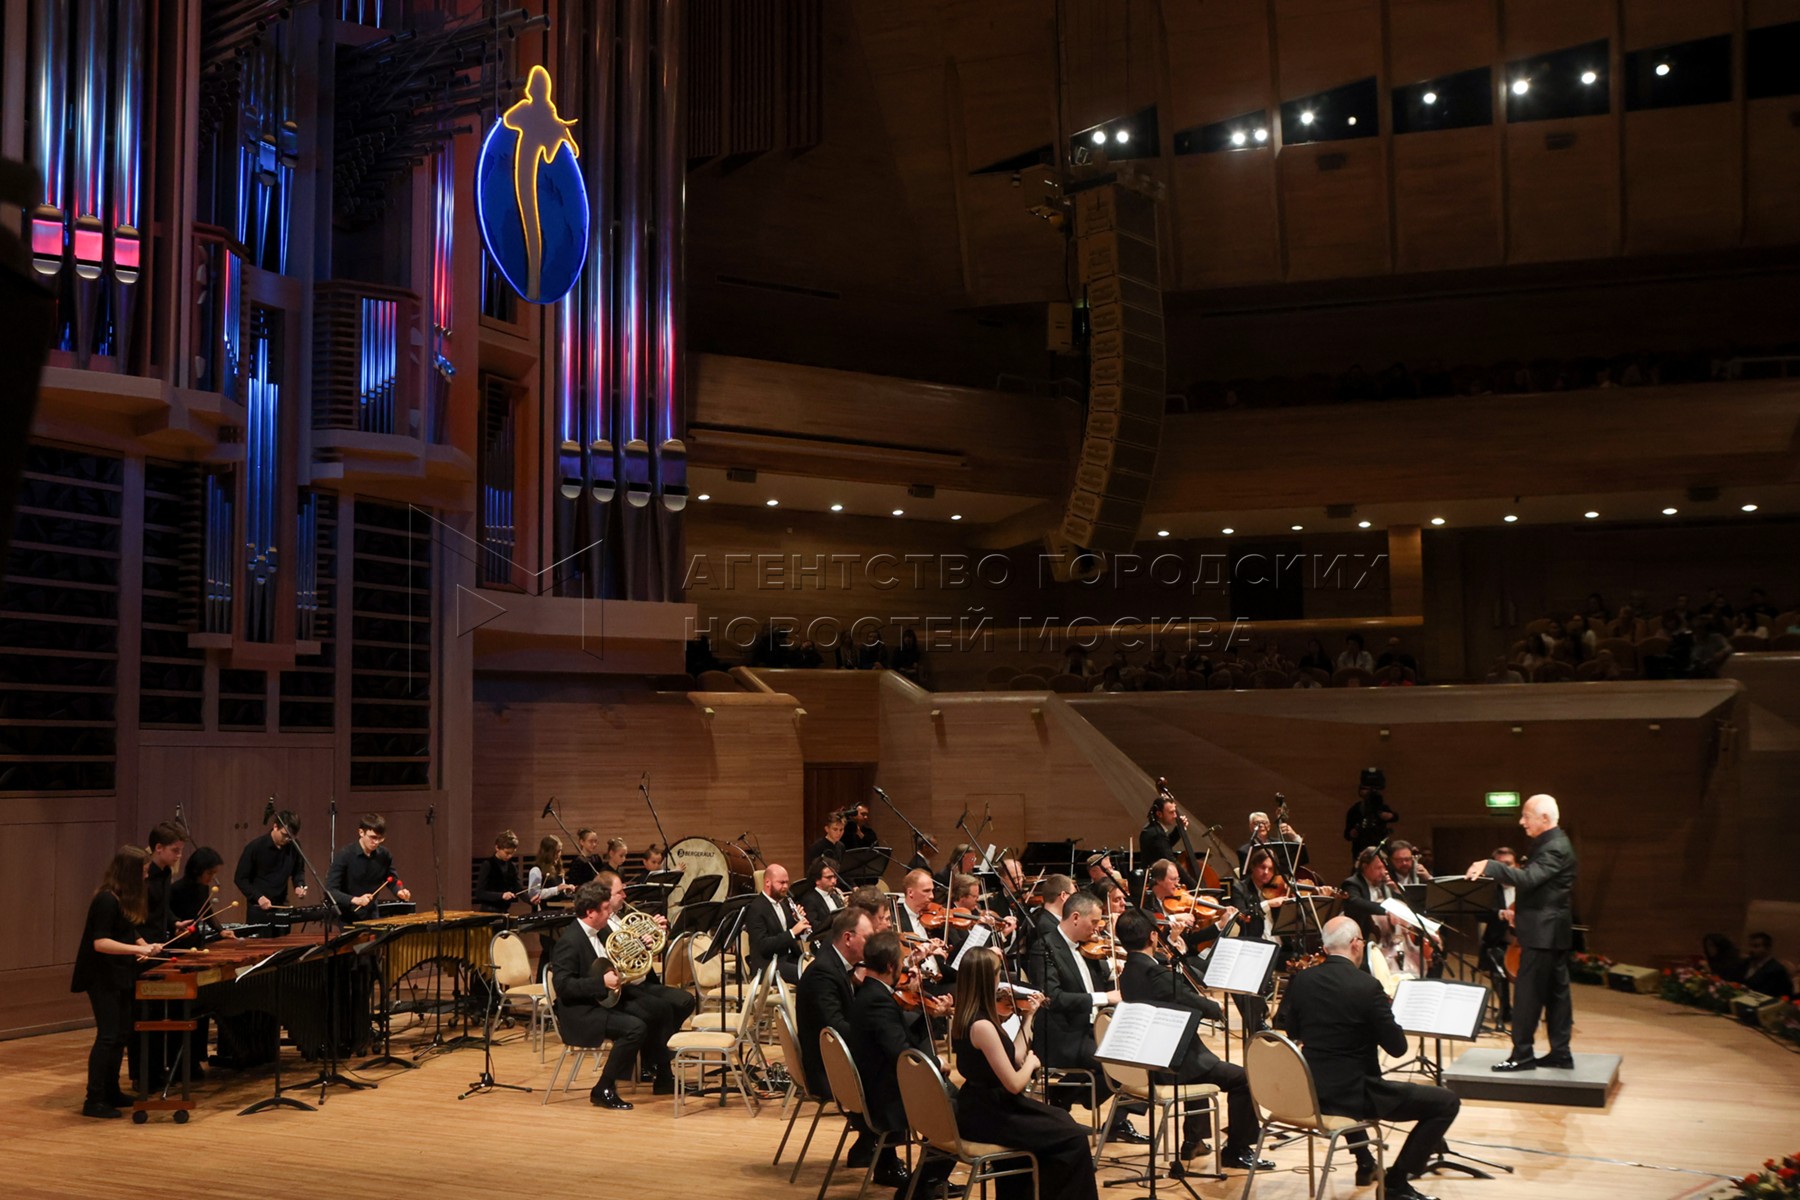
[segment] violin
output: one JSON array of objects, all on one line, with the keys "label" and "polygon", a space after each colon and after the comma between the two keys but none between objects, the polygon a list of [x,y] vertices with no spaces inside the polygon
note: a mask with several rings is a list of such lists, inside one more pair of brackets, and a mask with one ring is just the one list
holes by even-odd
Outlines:
[{"label": "violin", "polygon": [[947,926],[965,931],[976,925],[983,925],[989,928],[997,928],[1002,918],[990,912],[948,908],[934,901],[926,905],[919,915],[920,922],[927,929],[938,930]]},{"label": "violin", "polygon": [[1290,879],[1281,875],[1275,875],[1269,884],[1260,889],[1263,899],[1271,903],[1279,903],[1290,899],[1325,898],[1348,899],[1348,892],[1338,887],[1322,885],[1299,878]]}]

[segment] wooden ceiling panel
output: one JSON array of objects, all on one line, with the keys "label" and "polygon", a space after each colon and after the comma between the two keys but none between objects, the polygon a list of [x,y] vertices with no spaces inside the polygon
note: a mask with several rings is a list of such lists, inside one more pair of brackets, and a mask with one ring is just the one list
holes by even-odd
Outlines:
[{"label": "wooden ceiling panel", "polygon": [[[1283,200],[1282,230],[1287,262],[1286,277],[1291,280],[1386,274],[1389,269],[1386,175],[1381,140],[1369,139],[1350,143],[1324,143],[1284,148],[1278,163]],[[1320,167],[1340,158],[1343,165],[1326,171]]]},{"label": "wooden ceiling panel", "polygon": [[1280,99],[1292,99],[1312,94],[1376,74],[1381,60],[1381,14],[1379,0],[1275,0],[1276,30]]},{"label": "wooden ceiling panel", "polygon": [[1658,46],[1728,33],[1734,29],[1736,0],[1622,0],[1623,44],[1626,51]]},{"label": "wooden ceiling panel", "polygon": [[1760,245],[1800,242],[1800,205],[1794,201],[1800,194],[1800,128],[1792,114],[1800,109],[1800,102],[1793,97],[1782,97],[1748,102],[1746,116],[1748,223],[1745,240]]},{"label": "wooden ceiling panel", "polygon": [[[1507,130],[1509,260],[1515,262],[1598,258],[1616,255],[1619,237],[1619,193],[1618,146],[1613,115],[1511,125]],[[1564,145],[1562,139],[1571,137],[1574,143]]]},{"label": "wooden ceiling panel", "polygon": [[991,58],[973,59],[958,51],[955,55],[960,85],[963,133],[969,169],[976,169],[1055,139],[1055,104],[1052,65],[1040,52],[1032,51]]},{"label": "wooden ceiling panel", "polygon": [[1176,2],[1164,6],[1170,81],[1170,111],[1165,117],[1171,129],[1177,131],[1220,120],[1269,104],[1270,77],[1269,22],[1262,4],[1207,5]]},{"label": "wooden ceiling panel", "polygon": [[1388,0],[1390,78],[1393,84],[1406,84],[1492,63],[1498,38],[1493,0]]},{"label": "wooden ceiling panel", "polygon": [[1275,161],[1272,152],[1265,150],[1183,157],[1174,161],[1174,192],[1178,192],[1182,201],[1170,215],[1177,224],[1178,286],[1185,288],[1221,287],[1274,282],[1280,279],[1279,233],[1275,204]]},{"label": "wooden ceiling panel", "polygon": [[1628,113],[1625,120],[1626,252],[1635,254],[1681,252],[1737,243],[1742,224],[1741,151],[1738,135],[1740,110],[1728,103]]},{"label": "wooden ceiling panel", "polygon": [[1616,0],[1499,0],[1502,6],[1503,56],[1509,60],[1569,47],[1615,35]]},{"label": "wooden ceiling panel", "polygon": [[1495,265],[1501,261],[1502,249],[1497,170],[1497,133],[1491,126],[1396,137],[1392,140],[1397,233],[1396,266],[1399,271],[1428,271]]}]

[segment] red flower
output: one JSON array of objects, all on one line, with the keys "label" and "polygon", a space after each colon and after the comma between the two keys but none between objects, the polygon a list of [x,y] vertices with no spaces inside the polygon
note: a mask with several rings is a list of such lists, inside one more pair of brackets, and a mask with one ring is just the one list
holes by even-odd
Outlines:
[{"label": "red flower", "polygon": [[1790,1167],[1783,1167],[1778,1170],[1778,1174],[1781,1179],[1785,1181],[1791,1181],[1800,1176],[1800,1171]]},{"label": "red flower", "polygon": [[1760,1177],[1756,1174],[1752,1173],[1744,1177],[1738,1181],[1739,1185],[1745,1187],[1752,1187],[1760,1182]]}]

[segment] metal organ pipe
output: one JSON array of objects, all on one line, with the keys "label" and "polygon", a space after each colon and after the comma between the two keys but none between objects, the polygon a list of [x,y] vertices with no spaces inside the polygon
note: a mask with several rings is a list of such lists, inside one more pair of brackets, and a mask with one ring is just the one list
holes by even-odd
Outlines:
[{"label": "metal organ pipe", "polygon": [[65,120],[67,107],[69,22],[67,0],[40,0],[34,5],[32,43],[35,60],[34,90],[37,112],[33,127],[32,159],[42,180],[42,202],[31,216],[31,247],[34,268],[43,275],[54,276],[61,272],[65,251],[66,176],[65,171]]},{"label": "metal organ pipe", "polygon": [[648,129],[648,0],[624,0],[624,19],[618,152],[619,244],[617,248],[618,378],[626,494],[632,507],[647,505],[650,493],[647,410],[648,295],[646,288],[646,201]]},{"label": "metal organ pipe", "polygon": [[585,310],[579,342],[583,356],[581,394],[587,405],[588,478],[593,499],[605,504],[615,496],[617,488],[613,394],[615,307],[616,294],[607,267],[616,257],[608,243],[615,215],[612,190],[614,164],[613,105],[617,10],[614,0],[597,0],[581,5],[591,25],[575,44],[588,49],[577,56],[575,77],[586,79],[583,131],[587,142],[581,156],[590,198],[591,230],[590,261],[598,265],[585,271]]},{"label": "metal organ pipe", "polygon": [[680,512],[688,499],[682,413],[681,339],[684,332],[683,294],[685,161],[681,66],[684,43],[682,20],[686,0],[658,0],[657,60],[659,79],[653,180],[655,296],[653,326],[655,347],[652,400],[655,486],[667,511]]}]

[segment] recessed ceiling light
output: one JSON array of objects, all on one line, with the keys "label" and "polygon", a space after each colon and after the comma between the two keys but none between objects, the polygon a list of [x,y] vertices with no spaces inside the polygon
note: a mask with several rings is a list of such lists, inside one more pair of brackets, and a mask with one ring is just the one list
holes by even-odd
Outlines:
[{"label": "recessed ceiling light", "polygon": [[1294,524],[1290,527],[1292,531],[1299,531],[1303,530],[1303,525],[1299,524]]},{"label": "recessed ceiling light", "polygon": [[1521,78],[1512,82],[1511,89],[1514,95],[1522,96],[1528,92],[1530,85],[1529,79]]},{"label": "recessed ceiling light", "polygon": [[770,507],[776,507],[780,503],[778,499],[771,498],[766,501],[766,505]]},{"label": "recessed ceiling light", "polygon": [[1675,507],[1671,506],[1662,508],[1662,515],[1669,516],[1677,515],[1678,509]]},{"label": "recessed ceiling light", "polygon": [[1590,510],[1584,513],[1584,517],[1588,519],[1594,519],[1598,518],[1600,514],[1596,511]]},{"label": "recessed ceiling light", "polygon": [[1741,506],[1741,511],[1746,512],[1754,512],[1758,510],[1758,505],[1753,503],[1748,503]]},{"label": "recessed ceiling light", "polygon": [[1425,104],[1432,105],[1436,103],[1438,99],[1438,94],[1434,91],[1428,91],[1423,94],[1422,99]]},{"label": "recessed ceiling light", "polygon": [[843,511],[844,505],[840,503],[835,503],[830,506],[830,511],[835,512],[839,512]]},{"label": "recessed ceiling light", "polygon": [[897,508],[892,511],[892,515],[896,517],[904,516],[904,510]]},{"label": "recessed ceiling light", "polygon": [[1231,527],[1224,527],[1221,532],[1226,535],[1231,535],[1236,531]]},{"label": "recessed ceiling light", "polygon": [[1358,521],[1358,527],[1362,529],[1367,529],[1371,527],[1371,522],[1367,520]]},{"label": "recessed ceiling light", "polygon": [[1519,518],[1514,514],[1506,514],[1503,518],[1504,523],[1516,523]]},{"label": "recessed ceiling light", "polygon": [[1165,529],[1157,531],[1157,536],[1165,538],[1170,536],[1170,531]]},{"label": "recessed ceiling light", "polygon": [[1430,523],[1434,526],[1441,526],[1445,524],[1445,519],[1441,517],[1432,517]]},{"label": "recessed ceiling light", "polygon": [[1353,116],[1349,116],[1346,123],[1350,126],[1355,126],[1357,123],[1357,117]]},{"label": "recessed ceiling light", "polygon": [[963,519],[962,514],[952,514],[949,520],[955,521],[959,521]]},{"label": "recessed ceiling light", "polygon": [[702,493],[697,496],[698,501],[710,501],[710,494]]},{"label": "recessed ceiling light", "polygon": [[1266,142],[1268,138],[1268,130],[1265,128],[1258,128],[1254,134],[1254,139],[1259,143]]},{"label": "recessed ceiling light", "polygon": [[1592,70],[1588,70],[1583,72],[1580,77],[1582,84],[1591,85],[1597,82],[1598,77],[1596,72]]},{"label": "recessed ceiling light", "polygon": [[1315,113],[1311,110],[1306,110],[1301,113],[1300,118],[1302,124],[1307,125],[1311,125],[1315,119]]}]

